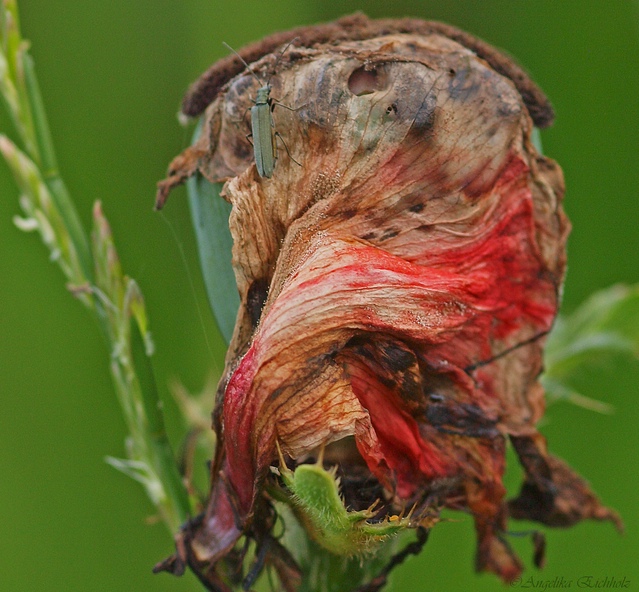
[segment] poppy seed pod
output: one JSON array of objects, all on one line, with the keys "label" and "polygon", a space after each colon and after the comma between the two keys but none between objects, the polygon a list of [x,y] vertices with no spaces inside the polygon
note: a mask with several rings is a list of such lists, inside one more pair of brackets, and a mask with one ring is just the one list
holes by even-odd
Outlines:
[{"label": "poppy seed pod", "polygon": [[[565,267],[565,246],[569,225],[562,208],[563,180],[559,165],[538,153],[531,141],[532,128],[548,126],[554,117],[546,98],[517,65],[483,42],[446,25],[415,20],[373,21],[359,14],[333,23],[278,34],[238,52],[273,89],[272,131],[278,147],[271,179],[258,175],[244,117],[260,85],[235,55],[220,61],[193,86],[183,105],[187,116],[204,114],[201,138],[172,163],[168,179],[160,183],[157,204],[162,207],[171,188],[196,173],[213,183],[225,183],[222,195],[232,206],[233,265],[241,302],[214,413],[218,444],[212,466],[210,499],[204,514],[186,525],[178,537],[178,553],[157,568],[180,573],[187,563],[211,589],[225,589],[222,563],[232,561],[240,537],[272,541],[274,491],[286,496],[312,539],[335,554],[362,555],[401,528],[432,528],[442,508],[460,509],[473,515],[478,539],[476,567],[513,581],[523,566],[502,536],[509,516],[564,527],[585,518],[619,520],[566,464],[550,455],[536,425],[544,411],[544,394],[539,382],[544,342],[557,313]],[[322,527],[312,512],[321,504],[305,487],[312,481],[344,505],[344,519]],[[526,472],[520,496],[507,503],[502,479],[509,440]],[[264,553],[276,568],[286,590],[296,590],[295,561],[286,549],[273,542]]]}]

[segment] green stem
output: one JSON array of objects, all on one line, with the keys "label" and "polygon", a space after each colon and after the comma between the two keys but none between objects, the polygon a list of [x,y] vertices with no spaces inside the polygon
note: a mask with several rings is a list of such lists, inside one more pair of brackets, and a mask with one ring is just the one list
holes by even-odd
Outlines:
[{"label": "green stem", "polygon": [[163,484],[166,492],[167,508],[164,519],[169,523],[172,532],[176,532],[180,525],[186,521],[191,514],[188,496],[181,476],[178,471],[173,452],[167,436],[161,405],[154,374],[142,334],[136,322],[132,322],[132,333],[131,337],[133,364],[137,372],[147,422],[146,439],[150,446],[150,455],[159,479]]},{"label": "green stem", "polygon": [[34,158],[39,165],[43,179],[47,186],[74,244],[83,273],[90,281],[93,277],[93,270],[88,239],[80,221],[78,214],[64,183],[59,174],[56,157],[49,126],[36,75],[32,58],[25,52],[23,56],[23,62],[25,88],[31,115],[36,149],[38,158]]},{"label": "green stem", "polygon": [[98,202],[94,208],[94,239],[91,246],[73,201],[58,171],[57,160],[33,62],[27,51],[29,45],[20,37],[17,3],[13,0],[4,0],[0,7],[0,90],[26,151],[22,152],[7,138],[0,135],[0,149],[15,176],[22,195],[21,201],[26,217],[18,222],[24,230],[38,230],[70,283],[72,290],[95,314],[111,355],[111,374],[130,436],[128,440],[129,460],[110,459],[111,464],[142,483],[171,530],[175,532],[190,514],[189,500],[167,437],[157,388],[150,360],[151,342],[142,294],[134,281],[122,273],[110,228]]},{"label": "green stem", "polygon": [[15,127],[22,139],[27,154],[39,164],[35,136],[34,123],[32,119],[25,79],[23,58],[27,50],[27,45],[22,39],[20,33],[18,8],[15,0],[3,0],[2,11],[2,17],[0,21],[0,29],[2,36],[2,53],[4,54],[6,71],[3,82],[6,105]]}]

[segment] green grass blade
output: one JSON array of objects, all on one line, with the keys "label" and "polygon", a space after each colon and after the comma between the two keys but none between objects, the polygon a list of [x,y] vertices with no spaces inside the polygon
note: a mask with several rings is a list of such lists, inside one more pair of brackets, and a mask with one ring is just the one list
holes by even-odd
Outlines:
[{"label": "green grass blade", "polygon": [[139,320],[134,318],[131,322],[131,348],[133,359],[133,366],[136,371],[144,404],[146,420],[146,439],[149,446],[153,467],[166,494],[165,507],[166,519],[171,528],[172,532],[176,532],[180,525],[188,519],[190,512],[189,499],[176,463],[174,454],[167,435],[155,378],[150,359],[148,346],[149,340],[148,335],[140,324]]},{"label": "green grass blade", "polygon": [[93,269],[88,239],[80,221],[79,215],[61,178],[58,171],[56,158],[49,127],[35,72],[32,58],[25,52],[23,59],[24,78],[34,129],[36,142],[40,164],[41,173],[67,229],[75,248],[82,270],[87,278],[93,278]]},{"label": "green grass blade", "polygon": [[135,281],[123,274],[109,224],[103,214],[100,203],[96,202],[94,210],[93,250],[96,267],[96,289],[103,298],[105,315],[102,320],[112,348],[111,361],[111,371],[130,436],[128,440],[128,460],[112,461],[112,465],[144,484],[148,494],[173,532],[186,520],[190,513],[189,501],[166,433],[158,391],[150,359],[153,348],[143,296]]}]

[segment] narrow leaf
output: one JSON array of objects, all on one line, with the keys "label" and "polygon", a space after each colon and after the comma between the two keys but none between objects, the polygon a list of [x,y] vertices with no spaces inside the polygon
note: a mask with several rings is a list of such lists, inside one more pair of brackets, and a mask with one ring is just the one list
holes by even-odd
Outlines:
[{"label": "narrow leaf", "polygon": [[222,185],[210,183],[198,174],[187,181],[187,190],[193,225],[197,241],[201,267],[210,306],[221,333],[228,344],[233,333],[237,313],[240,303],[231,261],[231,251],[233,243],[228,224],[231,205],[219,196]]},{"label": "narrow leaf", "polygon": [[547,343],[545,360],[547,376],[566,376],[581,365],[599,360],[603,354],[627,353],[635,356],[639,355],[639,285],[631,286],[617,285],[595,293],[569,317],[562,317],[552,331]]},{"label": "narrow leaf", "polygon": [[585,408],[609,414],[613,408],[606,403],[589,398],[577,392],[571,384],[571,380],[588,367],[602,362],[616,355],[623,355],[639,357],[639,285],[631,286],[616,285],[595,293],[572,314],[558,318],[547,342],[545,353],[545,370],[542,381],[550,400],[565,400]]}]

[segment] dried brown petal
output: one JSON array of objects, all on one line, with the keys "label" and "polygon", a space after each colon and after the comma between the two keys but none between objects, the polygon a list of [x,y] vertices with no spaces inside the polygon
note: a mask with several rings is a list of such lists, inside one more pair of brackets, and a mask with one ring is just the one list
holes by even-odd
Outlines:
[{"label": "dried brown petal", "polygon": [[584,519],[609,520],[613,522],[619,531],[623,531],[623,524],[616,512],[604,507],[593,493],[585,480],[574,472],[565,462],[547,453],[545,439],[539,433],[533,437],[511,437],[512,442],[526,472],[526,477],[519,496],[509,502],[509,513],[513,518],[533,520],[552,526],[567,527]]}]

